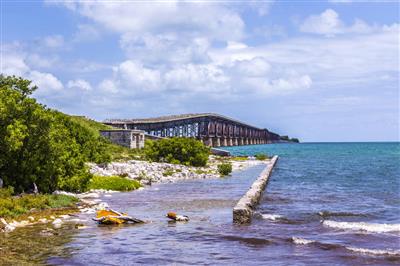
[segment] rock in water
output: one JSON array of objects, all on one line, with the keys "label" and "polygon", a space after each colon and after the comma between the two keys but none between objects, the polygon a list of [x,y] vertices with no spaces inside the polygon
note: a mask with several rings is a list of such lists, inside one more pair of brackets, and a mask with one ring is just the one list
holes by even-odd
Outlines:
[{"label": "rock in water", "polygon": [[170,219],[171,219],[175,221],[189,221],[189,217],[184,215],[179,215],[174,212],[168,212],[166,216],[167,217]]}]

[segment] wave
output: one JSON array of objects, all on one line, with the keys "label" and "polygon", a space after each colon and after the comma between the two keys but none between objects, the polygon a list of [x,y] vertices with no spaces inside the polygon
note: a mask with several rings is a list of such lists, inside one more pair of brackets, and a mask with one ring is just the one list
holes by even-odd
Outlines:
[{"label": "wave", "polygon": [[345,249],[353,252],[360,253],[368,255],[383,256],[400,256],[400,250],[386,249],[374,249],[360,248],[349,246],[345,246],[338,244],[332,244],[320,242],[314,240],[310,240],[302,238],[296,237],[292,237],[291,240],[294,244],[299,245],[312,245],[321,248],[325,250],[338,249]]},{"label": "wave", "polygon": [[400,224],[382,224],[376,223],[354,222],[339,222],[330,220],[326,220],[321,223],[325,226],[333,228],[341,229],[356,230],[369,232],[376,233],[377,233],[400,232]]},{"label": "wave", "polygon": [[270,220],[275,221],[283,219],[284,217],[280,215],[276,214],[260,214],[262,218],[266,220]]},{"label": "wave", "polygon": [[344,247],[347,249],[354,252],[366,254],[375,255],[383,255],[396,256],[400,256],[400,250],[395,250],[387,249],[389,250],[373,249],[360,248],[352,247]]},{"label": "wave", "polygon": [[337,212],[325,211],[321,211],[317,213],[319,214],[318,215],[324,218],[333,217],[344,217],[361,216],[367,216],[364,214],[348,212]]},{"label": "wave", "polygon": [[315,241],[313,240],[309,240],[297,237],[292,237],[291,239],[293,243],[301,245],[305,245],[313,243],[315,243]]}]

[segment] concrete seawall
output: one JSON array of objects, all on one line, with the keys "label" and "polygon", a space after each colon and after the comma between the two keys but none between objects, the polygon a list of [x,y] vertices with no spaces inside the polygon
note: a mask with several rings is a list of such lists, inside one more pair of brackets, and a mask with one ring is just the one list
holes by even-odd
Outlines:
[{"label": "concrete seawall", "polygon": [[269,163],[244,196],[240,199],[236,205],[233,210],[233,222],[237,224],[243,224],[250,223],[253,215],[254,209],[259,202],[270,176],[273,169],[278,159],[278,156],[274,156]]}]

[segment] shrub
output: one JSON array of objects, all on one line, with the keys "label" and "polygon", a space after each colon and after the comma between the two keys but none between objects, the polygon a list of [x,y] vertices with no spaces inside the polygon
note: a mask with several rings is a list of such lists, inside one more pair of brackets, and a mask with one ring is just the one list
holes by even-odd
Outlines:
[{"label": "shrub", "polygon": [[148,140],[145,145],[144,152],[147,159],[151,161],[162,162],[166,162],[170,163],[181,164],[195,166],[204,166],[207,164],[209,152],[209,148],[207,147],[201,142],[192,138],[169,138],[156,141],[152,141]]},{"label": "shrub", "polygon": [[83,192],[87,191],[88,187],[88,185],[93,176],[93,175],[88,172],[84,170],[71,177],[61,178],[60,178],[58,182],[58,188],[65,191],[78,192]]},{"label": "shrub", "polygon": [[128,191],[136,189],[140,187],[141,186],[139,182],[135,180],[132,180],[118,176],[94,176],[90,181],[88,185],[88,189],[101,189],[119,191]]},{"label": "shrub", "polygon": [[257,160],[265,160],[269,157],[265,154],[259,153],[260,154],[256,154],[255,157]]},{"label": "shrub", "polygon": [[221,176],[225,176],[230,174],[232,171],[232,164],[230,163],[223,163],[218,165],[218,171]]},{"label": "shrub", "polygon": [[45,195],[41,194],[35,195],[31,194],[27,194],[20,196],[9,196],[9,191],[6,189],[0,189],[0,217],[9,218],[13,218],[23,214],[27,213],[33,209],[42,210],[52,208],[73,207],[78,200],[77,198],[71,196],[63,195]]}]

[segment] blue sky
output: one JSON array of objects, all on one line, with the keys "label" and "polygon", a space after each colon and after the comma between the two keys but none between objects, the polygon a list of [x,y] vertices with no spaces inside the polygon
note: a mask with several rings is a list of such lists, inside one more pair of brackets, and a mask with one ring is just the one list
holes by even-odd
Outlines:
[{"label": "blue sky", "polygon": [[1,46],[1,73],[9,75],[18,75],[32,80],[40,87],[35,95],[42,103],[70,114],[85,115],[98,120],[109,118],[134,118],[183,113],[216,112],[307,141],[399,141],[399,4],[394,1],[376,3],[368,1],[117,1],[5,1],[1,2],[2,41]]}]

